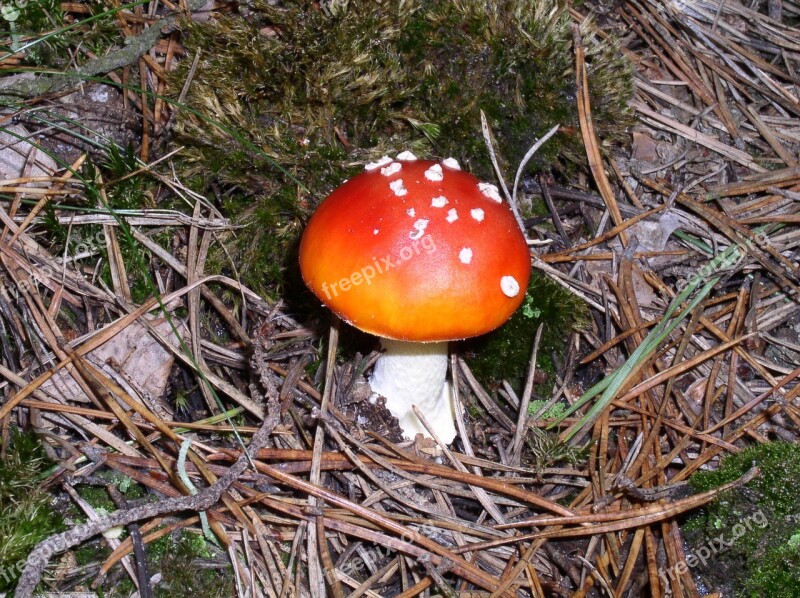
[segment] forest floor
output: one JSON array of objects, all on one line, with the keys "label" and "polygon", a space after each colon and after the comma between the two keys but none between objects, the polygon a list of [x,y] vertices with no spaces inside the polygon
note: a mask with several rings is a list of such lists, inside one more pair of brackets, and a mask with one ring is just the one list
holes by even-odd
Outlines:
[{"label": "forest floor", "polygon": [[[237,15],[235,3],[58,3],[0,3],[6,38],[0,53],[0,428],[0,589],[27,596],[38,586],[43,595],[234,596],[604,596],[795,595],[800,584],[800,300],[800,4],[787,0],[591,3],[563,9],[563,18],[577,25],[591,15],[598,27],[571,42],[577,123],[555,123],[572,130],[586,155],[569,176],[533,171],[523,176],[519,198],[539,284],[582,317],[557,328],[561,343],[534,341],[537,319],[527,314],[523,365],[506,380],[482,376],[474,355],[492,344],[455,344],[450,364],[457,391],[459,437],[450,447],[404,438],[386,409],[365,399],[363,378],[379,353],[374,342],[317,312],[302,312],[283,286],[254,290],[243,283],[235,266],[217,268],[211,256],[227,236],[249,234],[211,193],[204,197],[173,165],[185,150],[171,130],[201,58],[185,50],[175,11],[190,11],[197,24]],[[623,143],[606,144],[599,136],[589,87],[592,45],[613,40],[630,65],[635,89],[628,103],[632,122]],[[186,69],[182,90],[169,75],[180,63]],[[225,130],[243,152],[256,151],[235,132]],[[69,56],[60,69],[46,67],[52,56]],[[277,237],[296,224],[283,224],[266,233]],[[36,35],[20,29],[25,16]],[[349,139],[337,128],[344,152]]]}]

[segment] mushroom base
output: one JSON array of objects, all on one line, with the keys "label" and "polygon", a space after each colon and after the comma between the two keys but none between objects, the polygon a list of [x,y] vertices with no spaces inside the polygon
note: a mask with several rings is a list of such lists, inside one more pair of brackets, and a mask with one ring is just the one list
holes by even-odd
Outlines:
[{"label": "mushroom base", "polygon": [[428,432],[414,413],[411,405],[416,405],[441,440],[449,444],[456,436],[454,404],[451,385],[446,380],[448,360],[448,342],[425,343],[400,341],[382,338],[382,344],[386,351],[375,364],[370,381],[371,390],[387,398],[386,406],[399,421],[400,426],[406,436],[412,439],[419,433],[429,436]]}]

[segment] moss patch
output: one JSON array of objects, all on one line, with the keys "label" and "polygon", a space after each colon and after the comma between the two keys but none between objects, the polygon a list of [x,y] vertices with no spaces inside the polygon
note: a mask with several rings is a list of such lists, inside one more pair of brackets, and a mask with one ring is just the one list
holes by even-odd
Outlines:
[{"label": "moss patch", "polygon": [[[226,556],[210,544],[200,535],[184,532],[176,537],[168,536],[148,545],[147,550],[150,572],[161,572],[162,580],[155,589],[155,595],[160,598],[195,598],[199,596],[210,598],[225,598],[236,595],[233,572]],[[209,566],[213,562],[220,562],[219,566]],[[199,561],[206,561],[205,565]]]},{"label": "moss patch", "polygon": [[[563,403],[557,402],[547,408],[540,417],[543,419],[554,419],[562,416],[568,407]],[[528,407],[528,413],[532,416],[539,412],[549,401],[541,400],[532,400]]]},{"label": "moss patch", "polygon": [[[703,546],[715,552],[707,562],[693,570],[697,577],[707,580],[709,588],[728,589],[731,595],[747,596],[796,597],[800,586],[800,450],[798,445],[786,443],[768,443],[752,447],[738,454],[727,457],[717,471],[696,473],[689,481],[696,492],[706,491],[738,478],[754,465],[760,468],[761,474],[744,487],[726,493],[691,518],[685,527],[687,539],[695,555]],[[725,541],[723,547],[718,539]]]},{"label": "moss patch", "polygon": [[8,591],[14,588],[21,572],[19,565],[38,542],[64,529],[62,518],[52,507],[52,498],[39,488],[39,478],[51,466],[37,437],[30,433],[22,433],[14,428],[11,433],[11,440],[0,464],[0,591]]},{"label": "moss patch", "polygon": [[[176,134],[188,148],[179,164],[181,176],[204,194],[213,189],[223,211],[247,227],[243,233],[226,239],[245,283],[262,292],[292,296],[297,289],[288,285],[286,272],[295,267],[289,252],[310,212],[341,181],[359,171],[362,162],[407,148],[420,155],[456,156],[481,178],[493,177],[480,130],[480,112],[484,111],[496,137],[505,168],[512,170],[534,140],[558,122],[564,129],[540,151],[531,167],[580,161],[583,153],[576,129],[572,37],[568,11],[553,0],[482,0],[376,3],[369,0],[319,3],[289,0],[274,6],[263,0],[239,6],[240,13],[207,23],[184,23],[184,40],[189,56],[202,52],[186,101],[190,109],[176,112]],[[630,116],[625,106],[633,86],[629,68],[612,45],[590,46],[592,103],[601,138],[611,143],[622,138]],[[186,79],[191,60],[186,60],[172,76],[171,92],[176,98]],[[213,265],[230,270],[231,264],[221,254]],[[234,132],[234,137],[212,125],[213,121]]]}]

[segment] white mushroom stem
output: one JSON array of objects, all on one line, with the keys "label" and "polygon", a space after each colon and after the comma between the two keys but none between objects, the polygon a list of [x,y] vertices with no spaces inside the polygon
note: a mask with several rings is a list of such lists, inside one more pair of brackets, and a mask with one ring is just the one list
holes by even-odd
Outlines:
[{"label": "white mushroom stem", "polygon": [[425,343],[400,341],[382,338],[382,344],[386,351],[375,364],[370,382],[371,389],[387,399],[386,406],[399,421],[400,426],[406,436],[413,439],[417,433],[429,434],[412,410],[412,405],[416,405],[441,440],[449,444],[456,437],[454,405],[451,386],[446,379],[448,360],[448,342]]}]

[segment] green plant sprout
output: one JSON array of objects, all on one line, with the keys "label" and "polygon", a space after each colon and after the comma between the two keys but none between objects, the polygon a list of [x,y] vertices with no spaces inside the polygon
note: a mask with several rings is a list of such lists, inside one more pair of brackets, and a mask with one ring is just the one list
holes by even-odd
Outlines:
[{"label": "green plant sprout", "polygon": [[534,306],[534,298],[530,294],[526,294],[526,296],[522,308],[522,312],[523,316],[529,319],[536,319],[540,317],[542,312],[541,308]]}]

